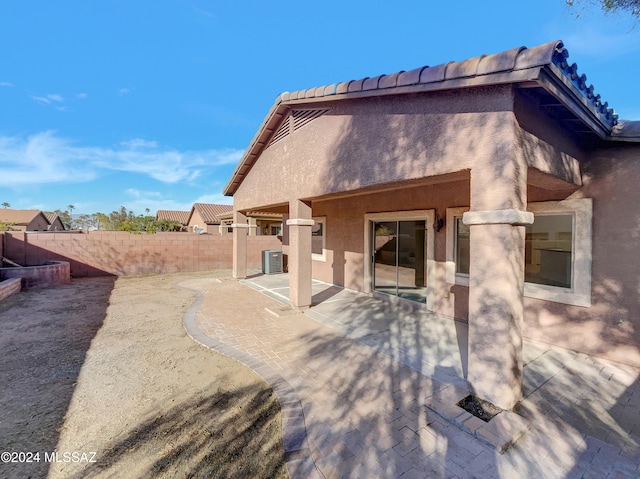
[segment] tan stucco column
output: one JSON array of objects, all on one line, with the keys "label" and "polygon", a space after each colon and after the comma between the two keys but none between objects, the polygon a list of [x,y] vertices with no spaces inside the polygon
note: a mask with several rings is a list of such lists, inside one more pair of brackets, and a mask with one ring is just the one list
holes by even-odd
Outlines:
[{"label": "tan stucco column", "polygon": [[249,232],[248,234],[251,236],[254,236],[258,234],[257,231],[257,222],[255,218],[248,218]]},{"label": "tan stucco column", "polygon": [[289,227],[289,258],[288,265],[290,289],[290,301],[293,307],[300,309],[308,308],[311,304],[312,290],[312,241],[311,228],[314,224],[311,206],[302,201],[292,200],[289,206],[289,218],[286,223]]},{"label": "tan stucco column", "polygon": [[247,267],[247,234],[248,228],[246,216],[240,212],[234,210],[233,217],[233,223],[231,226],[233,230],[233,277],[237,279],[242,279],[246,277]]},{"label": "tan stucco column", "polygon": [[523,369],[522,348],[525,224],[533,223],[533,214],[526,211],[526,167],[520,168],[516,161],[506,160],[489,163],[471,171],[471,210],[463,215],[463,222],[470,227],[468,382],[474,394],[504,409],[510,409],[522,398],[522,379]]}]

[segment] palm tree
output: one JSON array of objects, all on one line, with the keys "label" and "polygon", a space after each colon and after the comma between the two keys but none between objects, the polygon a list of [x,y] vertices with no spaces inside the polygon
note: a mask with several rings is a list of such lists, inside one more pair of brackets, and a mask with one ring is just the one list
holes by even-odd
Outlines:
[{"label": "palm tree", "polygon": [[69,214],[73,213],[72,212],[75,208],[75,206],[71,204],[67,206],[68,210],[69,210]]},{"label": "palm tree", "polygon": [[7,202],[3,202],[2,205],[4,208],[5,209],[9,208],[11,205]]}]

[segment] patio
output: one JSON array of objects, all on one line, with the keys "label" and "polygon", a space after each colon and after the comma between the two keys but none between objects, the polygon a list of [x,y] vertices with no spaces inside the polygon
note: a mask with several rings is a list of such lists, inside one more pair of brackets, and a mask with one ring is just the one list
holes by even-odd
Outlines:
[{"label": "patio", "polygon": [[[465,321],[457,320],[421,310],[425,306],[409,301],[398,301],[390,296],[388,300],[343,288],[313,279],[312,288],[312,306],[304,314],[358,342],[371,348],[441,383],[467,389],[466,379],[468,355],[468,327]],[[534,340],[524,339],[524,396],[528,397],[576,355]],[[240,282],[283,304],[289,304],[289,279],[287,273],[272,275],[254,275]]]},{"label": "patio", "polygon": [[[420,316],[396,304],[320,282],[313,282],[313,306],[303,314],[287,306],[287,275],[256,275],[240,282],[229,279],[206,279],[185,282],[181,285],[200,292],[200,298],[185,318],[185,328],[196,341],[234,358],[253,369],[272,385],[282,406],[284,448],[290,477],[365,477],[406,478],[419,477],[496,478],[637,477],[640,460],[640,385],[639,370],[534,341],[525,341],[525,397],[514,412],[503,412],[486,424],[454,405],[460,394],[465,394],[466,326],[462,323],[433,315]],[[494,432],[507,434],[511,426],[521,427],[525,422],[528,429],[510,449],[508,442],[493,443]]]}]

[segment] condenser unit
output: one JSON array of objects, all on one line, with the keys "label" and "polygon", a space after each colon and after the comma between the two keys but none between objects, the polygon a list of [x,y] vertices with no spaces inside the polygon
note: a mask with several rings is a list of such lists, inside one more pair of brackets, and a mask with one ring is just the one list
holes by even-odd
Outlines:
[{"label": "condenser unit", "polygon": [[283,272],[283,252],[280,250],[262,250],[262,274],[274,274]]}]

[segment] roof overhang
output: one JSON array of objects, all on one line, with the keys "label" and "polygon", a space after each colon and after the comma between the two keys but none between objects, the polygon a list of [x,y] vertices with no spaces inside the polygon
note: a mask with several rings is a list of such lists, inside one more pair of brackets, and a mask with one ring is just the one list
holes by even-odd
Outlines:
[{"label": "roof overhang", "polygon": [[[312,109],[339,101],[416,93],[423,93],[510,84],[517,88],[526,89],[538,96],[543,107],[554,111],[564,124],[577,129],[580,133],[594,135],[601,139],[611,139],[618,117],[594,92],[593,85],[587,85],[585,75],[577,75],[577,65],[567,63],[568,53],[561,41],[555,41],[529,49],[521,47],[492,55],[484,55],[459,62],[452,62],[432,67],[423,67],[409,71],[346,82],[294,92],[286,92],[278,96],[222,192],[228,196],[232,196],[266,147],[284,119],[292,109]],[[628,138],[640,137],[640,126]]]}]

